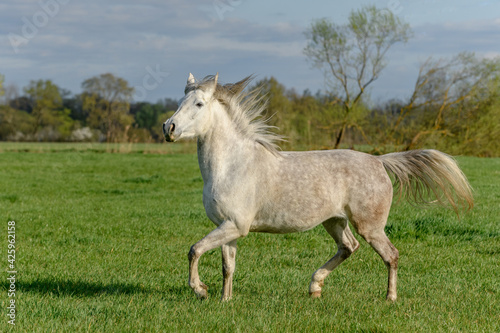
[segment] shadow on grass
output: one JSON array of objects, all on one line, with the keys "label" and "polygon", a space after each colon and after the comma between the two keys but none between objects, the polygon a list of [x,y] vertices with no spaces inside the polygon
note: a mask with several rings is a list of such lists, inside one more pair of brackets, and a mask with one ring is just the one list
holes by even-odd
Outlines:
[{"label": "shadow on grass", "polygon": [[479,228],[475,228],[468,226],[463,226],[451,224],[443,218],[437,217],[425,217],[412,220],[400,221],[396,223],[389,223],[385,229],[386,233],[390,238],[399,239],[413,238],[417,239],[421,238],[423,239],[430,235],[449,237],[462,240],[484,239],[500,237],[500,233],[496,231],[483,230]]},{"label": "shadow on grass", "polygon": [[[183,288],[174,286],[165,286],[164,288],[154,289],[149,288],[133,283],[108,283],[68,280],[43,279],[29,282],[16,281],[16,289],[21,292],[29,292],[59,296],[95,297],[103,295],[121,295],[144,294],[152,294],[156,293],[167,294],[172,293],[177,294],[187,291]],[[9,282],[4,282],[0,284],[5,290],[9,289]]]}]

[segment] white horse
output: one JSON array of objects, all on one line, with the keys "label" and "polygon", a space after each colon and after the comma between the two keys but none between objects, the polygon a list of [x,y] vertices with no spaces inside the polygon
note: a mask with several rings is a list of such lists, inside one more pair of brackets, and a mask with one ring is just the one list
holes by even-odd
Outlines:
[{"label": "white horse", "polygon": [[417,203],[425,203],[430,193],[436,199],[431,202],[448,203],[457,211],[460,204],[470,209],[473,205],[470,185],[452,157],[435,150],[418,150],[375,156],[350,150],[295,152],[279,152],[274,142],[280,137],[271,133],[261,114],[264,108],[256,92],[243,92],[252,78],[248,77],[236,83],[223,85],[217,83],[218,75],[209,76],[198,82],[190,73],[185,90],[185,95],[174,115],[162,125],[167,142],[197,137],[199,165],[204,183],[203,202],[207,215],[218,227],[191,247],[189,254],[189,284],[199,298],[208,298],[207,286],[199,280],[198,260],[205,252],[220,246],[223,260],[223,280],[222,301],[232,297],[232,279],[235,268],[236,241],[250,232],[288,233],[304,231],[322,224],[338,245],[338,252],[312,275],[309,292],[312,297],[319,297],[326,277],[358,248],[359,244],[349,228],[349,223],[373,248],[381,257],[388,269],[387,300],[396,300],[396,279],[399,254],[384,232],[393,197],[393,187],[388,172],[393,175],[399,194],[405,195]]}]

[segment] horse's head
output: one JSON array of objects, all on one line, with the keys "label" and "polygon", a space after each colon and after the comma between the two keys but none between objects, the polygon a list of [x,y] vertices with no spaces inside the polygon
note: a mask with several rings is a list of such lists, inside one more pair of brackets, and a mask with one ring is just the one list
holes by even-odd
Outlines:
[{"label": "horse's head", "polygon": [[163,125],[163,131],[166,141],[172,142],[181,139],[185,139],[197,137],[204,134],[209,127],[210,105],[213,101],[213,95],[217,86],[218,74],[214,76],[213,80],[206,82],[202,85],[198,85],[194,77],[190,72],[185,91],[185,95],[181,101],[177,111]]}]

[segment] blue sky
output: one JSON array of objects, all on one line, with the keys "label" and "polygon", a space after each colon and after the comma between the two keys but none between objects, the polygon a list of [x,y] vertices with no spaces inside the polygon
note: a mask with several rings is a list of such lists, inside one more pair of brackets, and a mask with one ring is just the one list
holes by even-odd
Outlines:
[{"label": "blue sky", "polygon": [[313,0],[304,1],[236,0],[200,0],[180,1],[151,0],[139,1],[18,0],[0,3],[0,73],[5,76],[5,84],[16,84],[21,90],[30,80],[50,79],[63,88],[79,94],[83,80],[108,71],[125,79],[137,89],[135,99],[153,101],[167,97],[180,99],[189,71],[199,78],[219,71],[220,81],[232,82],[254,73],[258,79],[273,76],[288,88],[294,88],[300,92],[308,88],[313,92],[324,88],[324,78],[319,70],[311,68],[302,51],[306,43],[304,31],[314,19],[326,17],[339,24],[345,23],[351,10],[372,4],[381,9],[391,10],[410,24],[415,35],[407,44],[395,45],[388,53],[388,64],[381,77],[374,83],[369,91],[372,100],[378,101],[409,96],[418,72],[418,65],[430,56],[438,58],[452,56],[462,51],[472,51],[482,58],[500,56],[500,1],[400,0],[367,1]]}]

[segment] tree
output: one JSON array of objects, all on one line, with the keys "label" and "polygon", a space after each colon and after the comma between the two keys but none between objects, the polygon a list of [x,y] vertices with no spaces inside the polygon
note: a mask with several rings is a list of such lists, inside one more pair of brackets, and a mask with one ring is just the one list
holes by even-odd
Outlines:
[{"label": "tree", "polygon": [[426,137],[434,136],[455,136],[458,129],[468,124],[469,120],[475,117],[471,113],[486,101],[491,99],[494,89],[490,89],[491,83],[500,74],[500,59],[486,59],[480,60],[472,53],[463,52],[450,59],[442,59],[436,60],[429,58],[421,65],[412,95],[406,104],[402,108],[392,128],[388,133],[387,137],[392,137],[404,123],[407,118],[418,119],[418,126],[413,126],[411,137],[406,144],[405,150],[415,149]]},{"label": "tree", "polygon": [[467,103],[465,106],[469,112],[465,113],[464,116],[467,120],[461,129],[460,141],[457,146],[460,151],[455,153],[489,157],[500,156],[500,120],[500,75],[498,71],[500,71],[500,59],[497,59],[497,75],[488,82],[487,95],[486,99],[482,93],[477,95],[482,95],[480,101],[473,107],[467,107]]},{"label": "tree", "polygon": [[70,109],[70,117],[74,120],[80,123],[80,125],[85,125],[86,121],[86,115],[82,109],[82,104],[81,95],[73,95],[70,90],[64,89],[60,89],[60,92],[64,108]]},{"label": "tree", "polygon": [[158,131],[156,131],[156,125],[161,131],[162,127],[161,124],[158,126],[158,119],[159,115],[165,112],[164,106],[159,102],[154,104],[147,102],[139,102],[131,105],[131,114],[133,114],[135,121],[134,126],[134,130],[135,134],[138,134],[138,129],[142,129],[143,133],[147,133],[150,139],[159,141],[163,139],[163,134],[160,136],[158,136]]},{"label": "tree", "polygon": [[0,75],[0,96],[1,98],[4,94],[5,93],[4,88],[4,77],[1,73]]},{"label": "tree", "polygon": [[391,12],[386,10],[382,11],[373,6],[368,6],[356,11],[352,11],[349,16],[349,22],[344,25],[338,25],[326,19],[320,19],[313,22],[310,28],[305,32],[308,42],[304,50],[305,54],[314,66],[322,70],[326,78],[328,87],[334,94],[338,94],[342,101],[343,106],[339,121],[335,124],[339,127],[334,148],[338,148],[348,127],[355,127],[361,129],[356,122],[356,110],[368,86],[377,80],[386,65],[384,60],[387,52],[395,43],[407,41],[412,34],[409,25],[403,22]]},{"label": "tree", "polygon": [[19,90],[16,84],[8,84],[8,85],[3,87],[3,101],[5,105],[9,105],[15,100],[19,98]]},{"label": "tree", "polygon": [[178,101],[174,99],[170,98],[164,98],[163,100],[160,100],[155,104],[160,105],[161,105],[164,110],[167,111],[173,111],[177,110],[178,106]]},{"label": "tree", "polygon": [[[290,99],[291,109],[293,116],[290,120],[291,124],[292,139],[296,139],[291,144],[298,144],[303,147],[310,147],[313,142],[325,141],[320,139],[316,140],[317,136],[324,137],[325,135],[330,136],[330,131],[321,131],[321,126],[319,125],[324,123],[325,112],[323,112],[327,107],[324,103],[328,104],[329,100],[320,100],[325,96],[312,96],[309,90],[305,90],[302,95],[296,93],[292,91],[288,94]],[[313,126],[320,130],[314,131],[310,130]]]},{"label": "tree", "polygon": [[31,134],[34,123],[34,119],[31,115],[24,111],[18,110],[12,108],[7,105],[0,105],[0,140],[11,140],[16,141],[28,139],[32,139],[31,135],[25,135],[27,134]]},{"label": "tree", "polygon": [[73,123],[72,119],[69,116],[70,110],[63,107],[61,95],[59,87],[49,80],[40,80],[36,81],[31,81],[29,85],[23,89],[31,108],[31,114],[34,119],[33,134],[38,136],[38,140],[58,140],[70,135]]},{"label": "tree", "polygon": [[278,127],[284,132],[288,132],[288,125],[285,121],[290,118],[290,102],[286,95],[286,88],[273,77],[269,78],[265,78],[255,83],[249,90],[253,90],[255,89],[259,90],[260,98],[266,102],[266,112],[264,116],[269,119],[269,124]]},{"label": "tree", "polygon": [[30,114],[32,113],[32,103],[28,97],[26,96],[17,96],[15,97],[9,101],[8,105],[13,108],[15,109],[24,111]]},{"label": "tree", "polygon": [[146,102],[141,102],[134,106],[136,109],[134,113],[135,118],[135,122],[138,127],[147,129],[147,130],[151,131],[156,124],[158,117],[163,111],[163,107],[158,104],[153,104]]},{"label": "tree", "polygon": [[129,113],[130,107],[130,101],[132,97],[133,88],[129,86],[127,81],[112,74],[106,73],[85,80],[82,84],[83,91],[82,96],[82,104],[83,108],[88,114],[88,121],[89,125],[100,130],[106,135],[106,142],[116,142],[126,140],[127,132],[134,120]]}]

